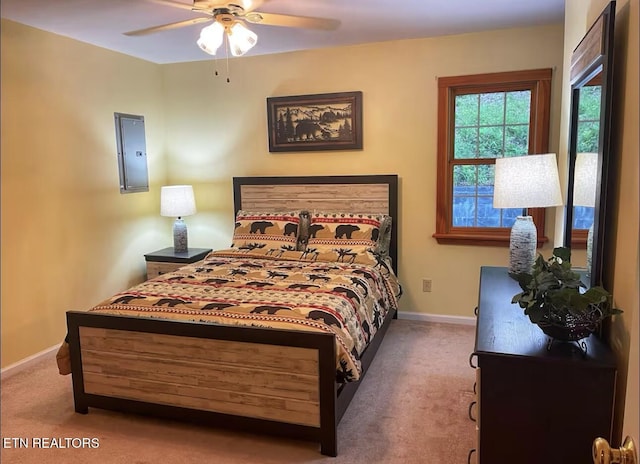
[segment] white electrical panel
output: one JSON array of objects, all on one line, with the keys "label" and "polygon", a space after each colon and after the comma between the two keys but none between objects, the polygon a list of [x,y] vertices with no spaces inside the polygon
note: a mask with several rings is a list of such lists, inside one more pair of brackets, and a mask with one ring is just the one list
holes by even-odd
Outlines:
[{"label": "white electrical panel", "polygon": [[144,117],[140,116],[118,113],[114,113],[116,133],[120,179],[120,193],[145,192],[149,190],[145,134]]}]

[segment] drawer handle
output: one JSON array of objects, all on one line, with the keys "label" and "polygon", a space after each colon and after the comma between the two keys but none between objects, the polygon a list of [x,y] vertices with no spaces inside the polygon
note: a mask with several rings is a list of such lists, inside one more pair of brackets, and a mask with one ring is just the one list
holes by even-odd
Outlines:
[{"label": "drawer handle", "polygon": [[475,393],[477,396],[477,382],[474,381],[473,388],[474,395]]},{"label": "drawer handle", "polygon": [[479,307],[477,305],[474,309],[474,315],[477,316],[478,316],[479,311]]},{"label": "drawer handle", "polygon": [[469,361],[469,366],[470,364],[471,368],[475,369],[479,366],[473,364],[473,358],[475,355],[477,360],[477,353],[474,352],[470,354]]},{"label": "drawer handle", "polygon": [[473,422],[477,422],[477,418],[472,415],[472,410],[475,404],[476,406],[477,402],[478,401],[474,401],[472,402],[471,402],[468,409],[468,413],[469,419],[473,421]]},{"label": "drawer handle", "polygon": [[471,449],[468,454],[468,458],[467,460],[468,464],[472,463],[471,462],[471,457],[475,452],[476,454],[476,449],[474,448],[475,449]]}]

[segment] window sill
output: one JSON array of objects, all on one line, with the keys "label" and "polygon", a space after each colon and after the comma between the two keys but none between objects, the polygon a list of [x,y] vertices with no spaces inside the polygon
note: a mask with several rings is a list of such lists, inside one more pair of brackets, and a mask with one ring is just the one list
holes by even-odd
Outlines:
[{"label": "window sill", "polygon": [[571,243],[571,249],[587,249],[587,241],[588,231],[583,229],[576,229],[572,232]]},{"label": "window sill", "polygon": [[[439,244],[454,245],[490,246],[503,247],[509,247],[511,237],[502,235],[494,235],[472,234],[474,235],[450,233],[446,234],[442,233],[435,233],[433,236]],[[543,237],[538,237],[537,246],[539,248],[545,243],[549,241],[548,237],[542,236]]]}]

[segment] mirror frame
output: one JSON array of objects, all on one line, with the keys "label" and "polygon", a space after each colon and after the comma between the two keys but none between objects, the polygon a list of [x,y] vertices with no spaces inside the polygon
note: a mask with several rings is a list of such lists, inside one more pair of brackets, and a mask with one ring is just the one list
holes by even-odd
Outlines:
[{"label": "mirror frame", "polygon": [[577,151],[578,107],[581,88],[591,81],[597,74],[601,72],[601,100],[596,187],[592,244],[592,260],[591,269],[586,271],[590,274],[591,286],[602,285],[605,238],[605,223],[607,203],[608,165],[611,152],[611,124],[613,88],[613,60],[615,9],[615,1],[611,1],[597,19],[572,53],[570,70],[571,98],[567,192],[565,215],[564,247],[571,248],[572,239],[573,217],[574,173]]}]

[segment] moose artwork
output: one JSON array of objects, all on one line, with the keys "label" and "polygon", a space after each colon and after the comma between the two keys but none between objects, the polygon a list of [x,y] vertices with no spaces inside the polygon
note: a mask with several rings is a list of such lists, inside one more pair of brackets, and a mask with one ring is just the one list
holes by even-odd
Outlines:
[{"label": "moose artwork", "polygon": [[362,149],[362,92],[343,92],[337,93],[267,98],[267,105],[269,140],[269,152],[337,150]]}]

